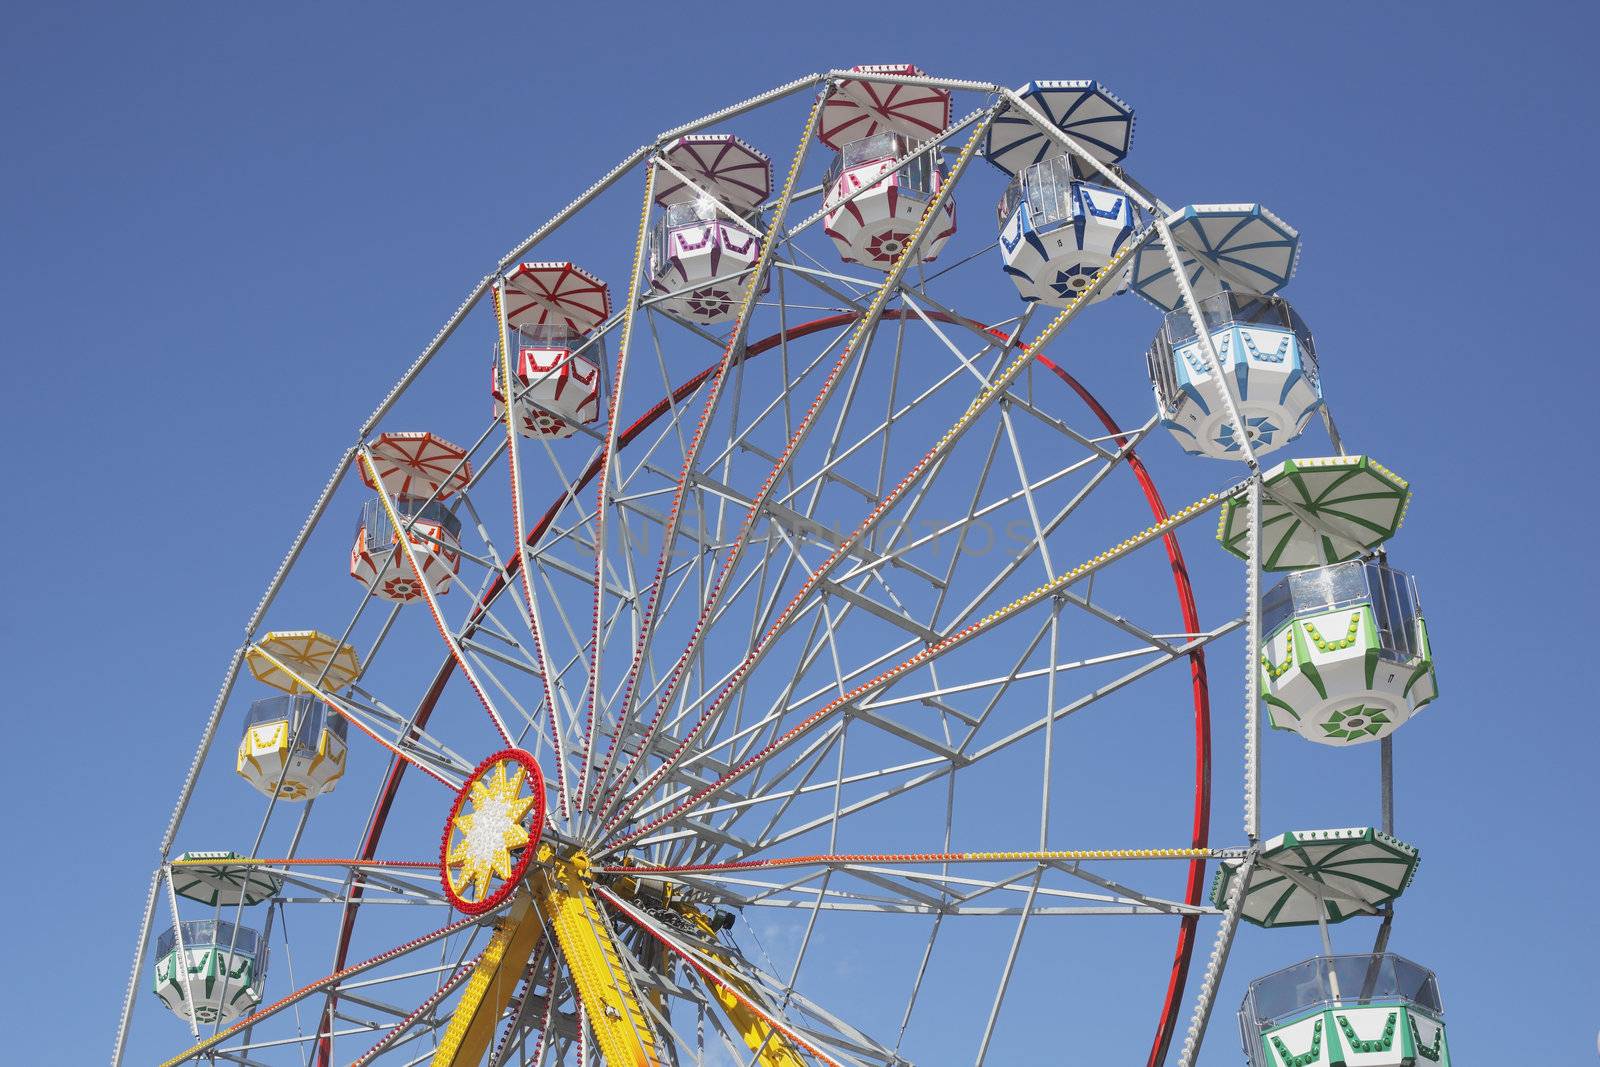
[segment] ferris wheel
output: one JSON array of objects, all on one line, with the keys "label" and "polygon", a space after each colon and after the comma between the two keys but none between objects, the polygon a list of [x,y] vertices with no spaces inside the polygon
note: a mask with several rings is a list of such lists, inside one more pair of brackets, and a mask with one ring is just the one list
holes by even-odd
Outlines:
[{"label": "ferris wheel", "polygon": [[[1324,953],[1254,982],[1240,1014],[1248,1060],[1259,1067],[1450,1062],[1433,974],[1386,949],[1395,906],[1419,859],[1390,825],[1388,736],[1436,696],[1432,656],[1414,582],[1386,559],[1411,488],[1373,457],[1347,452],[1328,413],[1313,333],[1282,295],[1300,255],[1298,230],[1259,203],[1167,205],[1128,174],[1134,110],[1097,81],[1032,81],[1018,90],[895,66],[858,66],[800,79],[666,132],[624,159],[493,266],[358,429],[253,613],[209,715],[152,873],[112,1063],[816,1065],[1079,1062],[1086,1034],[1137,1011],[1123,1061],[1195,1063],[1238,926],[1318,925]],[[1380,742],[1385,815],[1347,828],[1261,827],[1257,790],[1262,714],[1271,727],[1340,749]],[[1150,323],[1116,360],[1065,346],[1112,305],[1145,307]],[[1100,378],[1148,377],[1154,401],[1116,418],[1074,368],[1094,362]],[[1212,765],[1243,770],[1242,820],[1212,826]],[[1372,951],[1336,955],[1330,925],[1376,919]],[[1228,637],[1244,642],[1243,678],[1207,650]],[[1244,739],[1242,753],[1213,752],[1213,714]],[[1160,469],[1210,490],[1172,500],[1157,485]],[[1325,431],[1320,456],[1264,458]]]}]

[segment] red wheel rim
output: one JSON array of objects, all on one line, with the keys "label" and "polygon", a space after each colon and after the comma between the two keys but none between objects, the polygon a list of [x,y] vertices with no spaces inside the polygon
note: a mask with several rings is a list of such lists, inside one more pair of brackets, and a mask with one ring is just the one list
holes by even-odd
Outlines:
[{"label": "red wheel rim", "polygon": [[[1209,837],[1211,778],[1210,702],[1204,648],[1189,653],[1193,702],[1194,751],[1192,847],[1207,848]],[[1196,945],[1198,915],[1188,914],[1180,921],[1172,965],[1147,1063],[1152,1067],[1165,1061],[1176,1026]],[[384,781],[357,854],[369,860],[375,854],[407,764],[396,760]],[[789,341],[856,321],[857,313],[843,312],[800,323],[748,344],[734,362],[763,354]],[[715,364],[688,379],[617,435],[617,448],[623,448],[710,378]],[[1172,564],[1174,588],[1180,611],[1191,631],[1198,628],[1197,606],[1188,572],[1175,536],[1170,532],[1162,538]],[[1121,436],[1121,429],[1101,405],[1069,372],[1040,354],[1033,358],[1068,385],[1111,433]],[[344,966],[364,885],[357,877],[344,908],[335,956],[337,966]],[[1130,449],[1127,465],[1145,496],[1153,517],[1159,522],[1168,515],[1152,476]],[[446,656],[423,698],[414,721],[419,728],[426,725],[454,669],[454,660]],[[520,569],[522,553],[518,553],[484,591],[473,613],[481,615]],[[1199,905],[1204,889],[1205,860],[1190,861],[1184,902]],[[965,324],[1005,341],[1005,335],[973,320],[939,311],[926,312],[935,321]],[[554,520],[559,500],[528,530],[527,543],[536,544]],[[331,1060],[331,1040],[318,1041],[317,1067],[328,1067]],[[599,472],[597,461],[576,484],[587,486]],[[893,320],[912,313],[893,308],[883,310],[882,319]],[[324,1009],[324,1026],[329,1026],[337,994],[333,994]],[[1012,346],[1026,348],[1019,340]]]},{"label": "red wheel rim", "polygon": [[[479,764],[456,795],[442,833],[440,859],[440,875],[445,894],[458,910],[468,915],[480,914],[494,909],[506,900],[520,883],[535,853],[545,823],[546,811],[545,786],[541,769],[532,755],[522,749],[510,748],[492,754]],[[463,830],[458,824],[465,804],[474,800],[474,787],[496,770],[501,783],[505,783],[504,772],[507,764],[515,764],[524,774],[522,782],[512,783],[512,792],[525,785],[530,791],[530,808],[513,822],[527,832],[527,839],[510,859],[508,874],[493,872],[492,876],[500,879],[501,884],[491,892],[477,899],[461,894],[451,874],[452,839]]]}]

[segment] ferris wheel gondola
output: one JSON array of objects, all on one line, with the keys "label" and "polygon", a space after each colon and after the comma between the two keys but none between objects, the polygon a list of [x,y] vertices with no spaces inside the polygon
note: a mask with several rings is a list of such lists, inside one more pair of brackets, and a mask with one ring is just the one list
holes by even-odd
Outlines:
[{"label": "ferris wheel gondola", "polygon": [[[1048,130],[1054,128],[1104,165],[1116,164],[1126,156],[1133,132],[1133,110],[1103,86],[1093,81],[1033,82],[1019,94],[1022,105],[1003,108],[986,134],[985,157],[1012,178],[997,208],[1003,266],[1024,299],[1062,308],[1090,287],[1097,272],[1133,238],[1141,213],[1130,196],[1100,176],[1093,166],[1064,147]],[[1127,290],[1126,272],[1115,285],[1102,287],[1091,299],[1102,300]],[[1030,111],[1042,113],[1049,127],[1039,127]]]},{"label": "ferris wheel gondola", "polygon": [[[956,229],[954,198],[939,194],[947,174],[931,142],[950,126],[951,92],[941,87],[846,77],[831,84],[824,96],[817,128],[817,141],[839,153],[825,175],[824,229],[846,262],[888,270],[910,246],[913,230],[926,230],[911,254],[912,262],[932,262]],[[924,73],[914,65],[872,65],[851,68],[856,74],[922,78]],[[919,228],[919,222],[931,206],[934,225]]]},{"label": "ferris wheel gondola", "polygon": [[710,134],[681,136],[663,149],[658,156],[655,201],[663,210],[651,234],[650,266],[652,287],[663,310],[693,322],[711,324],[732,319],[753,281],[753,268],[760,255],[762,239],[758,206],[771,192],[771,162],[764,154],[733,135]]}]

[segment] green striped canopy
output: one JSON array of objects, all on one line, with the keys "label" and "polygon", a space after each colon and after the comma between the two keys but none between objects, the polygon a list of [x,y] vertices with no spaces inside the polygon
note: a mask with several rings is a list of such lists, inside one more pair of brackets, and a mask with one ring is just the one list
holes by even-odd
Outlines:
[{"label": "green striped canopy", "polygon": [[[1366,455],[1286,460],[1264,476],[1262,539],[1263,569],[1279,571],[1307,569],[1353,559],[1390,538],[1400,527],[1411,493],[1408,482]],[[1225,502],[1219,522],[1218,540],[1231,553],[1248,559],[1249,513],[1247,493],[1241,492]]]},{"label": "green striped canopy", "polygon": [[[242,899],[244,904],[253,905],[274,895],[283,885],[282,876],[254,867],[228,862],[242,859],[237,853],[229,851],[183,852],[172,867],[173,889],[177,894],[207,905],[238,905]],[[195,861],[217,861],[213,863],[201,863]]]},{"label": "green striped canopy", "polygon": [[[1331,924],[1355,915],[1370,914],[1379,906],[1397,898],[1413,878],[1419,857],[1418,849],[1376,829],[1369,827],[1287,832],[1265,843],[1247,887],[1242,919],[1263,927],[1309,925],[1324,917]],[[1211,897],[1216,907],[1223,907],[1243,860],[1224,861],[1213,883]]]}]

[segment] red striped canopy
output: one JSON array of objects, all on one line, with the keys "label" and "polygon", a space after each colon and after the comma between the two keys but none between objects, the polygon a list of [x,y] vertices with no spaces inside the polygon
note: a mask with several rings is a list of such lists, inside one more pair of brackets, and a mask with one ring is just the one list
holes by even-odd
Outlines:
[{"label": "red striped canopy", "polygon": [[564,324],[578,334],[586,333],[609,317],[611,308],[608,286],[593,275],[569,262],[524,262],[506,277],[506,313],[508,323],[514,327]]},{"label": "red striped canopy", "polygon": [[[737,211],[748,210],[766,199],[771,190],[771,161],[765,154],[730,133],[680,136],[661,152],[663,160],[700,190]],[[665,205],[697,199],[698,192],[663,167],[657,175],[656,202]]]},{"label": "red striped canopy", "polygon": [[[919,141],[929,140],[950,125],[951,99],[947,90],[922,86],[844,79],[830,89],[824,102],[818,128],[818,139],[836,151],[846,144],[879,132],[896,132]],[[851,68],[854,72],[922,77],[926,73],[912,64],[864,65]]]},{"label": "red striped canopy", "polygon": [[[379,436],[368,449],[387,494],[425,499],[436,493],[441,501],[471,482],[471,467],[464,448],[428,432],[388,432]],[[377,489],[366,463],[359,464],[361,479],[369,488]]]}]

